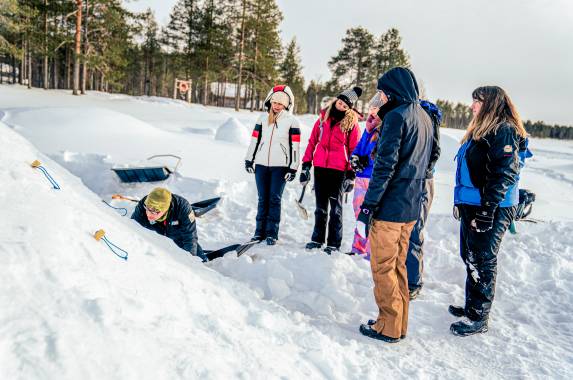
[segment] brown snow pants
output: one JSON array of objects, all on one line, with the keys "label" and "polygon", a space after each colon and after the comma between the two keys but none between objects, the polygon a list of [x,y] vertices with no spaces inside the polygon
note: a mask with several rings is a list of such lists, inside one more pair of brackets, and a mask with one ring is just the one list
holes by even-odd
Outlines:
[{"label": "brown snow pants", "polygon": [[373,325],[373,329],[386,336],[394,338],[399,338],[406,335],[408,318],[409,295],[406,265],[406,260],[410,235],[416,222],[400,223],[375,220],[372,225],[369,236],[371,247],[371,256],[370,260],[374,283],[374,295],[379,311],[376,323]]}]

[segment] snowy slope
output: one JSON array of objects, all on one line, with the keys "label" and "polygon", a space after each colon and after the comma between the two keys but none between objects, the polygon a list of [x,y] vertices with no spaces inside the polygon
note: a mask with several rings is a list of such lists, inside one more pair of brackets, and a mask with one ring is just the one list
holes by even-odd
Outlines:
[{"label": "snowy slope", "polygon": [[[312,221],[302,222],[293,206],[301,186],[288,183],[284,198],[280,242],[276,247],[256,247],[239,259],[232,255],[204,265],[161,237],[137,226],[100,202],[116,192],[141,197],[155,185],[121,185],[108,168],[167,151],[184,156],[181,174],[168,179],[166,186],[193,201],[217,195],[225,196],[219,208],[198,221],[201,244],[210,249],[249,238],[254,228],[256,193],[254,178],[243,172],[244,145],[215,140],[216,130],[232,116],[249,129],[259,115],[154,98],[150,99],[95,93],[79,98],[60,92],[0,86],[0,161],[0,207],[6,212],[0,233],[0,378],[92,378],[96,379],[185,378],[383,378],[569,378],[573,371],[573,293],[573,224],[571,194],[573,146],[570,142],[532,140],[535,157],[523,174],[523,182],[539,194],[533,216],[550,222],[518,225],[519,235],[506,235],[500,255],[498,287],[488,334],[462,339],[452,336],[447,328],[455,319],[446,312],[448,304],[462,302],[465,271],[457,253],[458,225],[450,216],[455,152],[461,131],[442,131],[442,158],[438,164],[437,193],[427,231],[425,287],[420,298],[411,303],[409,338],[394,346],[363,338],[357,331],[359,324],[376,315],[369,264],[360,258],[337,254],[330,256],[301,249],[311,234]],[[120,260],[90,234],[103,227],[111,240],[131,253],[127,262]],[[42,175],[28,164],[38,157],[63,187],[53,191]],[[349,248],[353,223],[351,205],[345,205],[345,248]],[[307,138],[314,116],[301,116]],[[312,196],[303,201],[312,211]],[[131,203],[113,202],[131,210]]]}]

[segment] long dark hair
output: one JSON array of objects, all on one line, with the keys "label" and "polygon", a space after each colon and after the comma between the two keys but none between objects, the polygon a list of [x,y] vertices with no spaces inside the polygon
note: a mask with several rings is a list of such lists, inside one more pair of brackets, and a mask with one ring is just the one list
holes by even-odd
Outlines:
[{"label": "long dark hair", "polygon": [[516,130],[518,135],[525,138],[527,134],[522,121],[511,99],[503,89],[497,86],[483,86],[475,89],[472,94],[473,99],[482,103],[480,110],[472,119],[462,140],[463,143],[471,139],[478,141],[484,136],[491,132],[495,132],[502,123],[510,123]]}]

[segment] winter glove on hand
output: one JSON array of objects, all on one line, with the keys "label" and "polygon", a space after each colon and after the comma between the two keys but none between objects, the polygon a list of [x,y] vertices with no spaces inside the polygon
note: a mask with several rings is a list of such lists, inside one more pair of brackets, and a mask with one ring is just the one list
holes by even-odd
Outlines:
[{"label": "winter glove on hand", "polygon": [[286,181],[290,182],[294,180],[296,176],[296,170],[294,169],[289,169],[291,168],[287,169],[287,172],[284,178],[285,178]]},{"label": "winter glove on hand", "polygon": [[356,174],[352,171],[347,171],[345,175],[345,178],[342,185],[342,189],[344,193],[348,193],[352,191],[354,187],[354,180],[356,176]]},{"label": "winter glove on hand", "polygon": [[245,160],[245,170],[250,174],[254,173],[255,171],[253,165],[253,161]]},{"label": "winter glove on hand", "polygon": [[360,164],[364,169],[370,165],[370,157],[367,155],[362,155],[364,156],[359,156]]},{"label": "winter glove on hand", "polygon": [[479,233],[486,232],[492,229],[493,225],[494,215],[496,207],[487,204],[477,210],[475,218],[471,222],[471,226],[475,231]]},{"label": "winter glove on hand", "polygon": [[357,155],[352,155],[350,159],[350,165],[354,171],[361,173],[364,169],[364,167],[361,162],[360,157]]},{"label": "winter glove on hand", "polygon": [[373,209],[368,206],[363,204],[361,207],[361,210],[358,216],[356,224],[356,230],[363,239],[368,237],[372,216]]},{"label": "winter glove on hand", "polygon": [[300,184],[305,185],[309,183],[311,179],[310,168],[312,167],[312,163],[310,162],[304,162],[302,165],[302,170],[300,176]]}]

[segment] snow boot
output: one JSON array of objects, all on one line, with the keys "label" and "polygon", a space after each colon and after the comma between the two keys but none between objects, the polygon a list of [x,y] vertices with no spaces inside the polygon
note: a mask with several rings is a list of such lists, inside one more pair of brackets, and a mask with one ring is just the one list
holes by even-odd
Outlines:
[{"label": "snow boot", "polygon": [[330,255],[334,252],[340,251],[339,250],[339,248],[331,246],[327,246],[323,251],[329,255]]},{"label": "snow boot", "polygon": [[360,333],[367,337],[383,341],[389,343],[395,343],[400,341],[400,338],[394,338],[381,334],[376,331],[370,326],[366,324],[361,324],[359,329]]},{"label": "snow boot", "polygon": [[[368,326],[373,326],[376,322],[376,320],[370,319],[369,319],[367,323]],[[402,335],[401,334],[400,339],[405,339],[406,337],[406,335]]]},{"label": "snow boot", "polygon": [[484,333],[488,331],[488,324],[487,320],[483,320],[473,321],[468,319],[464,319],[464,320],[453,323],[450,327],[451,334],[462,337],[471,335],[479,333]]},{"label": "snow boot", "polygon": [[260,243],[261,242],[264,240],[265,240],[265,238],[258,235],[253,236],[250,240],[251,242],[256,241]]},{"label": "snow boot", "polygon": [[409,299],[412,300],[416,299],[419,295],[422,289],[421,287],[416,287],[418,288],[410,288],[409,291]]},{"label": "snow boot", "polygon": [[276,245],[277,239],[276,239],[272,237],[267,237],[266,240],[266,244],[270,246],[275,245]]},{"label": "snow boot", "polygon": [[449,305],[448,310],[450,314],[456,317],[465,317],[465,312],[464,307],[452,305]]},{"label": "snow boot", "polygon": [[308,243],[307,243],[305,247],[307,250],[318,249],[322,247],[322,245],[323,244],[312,241]]}]

